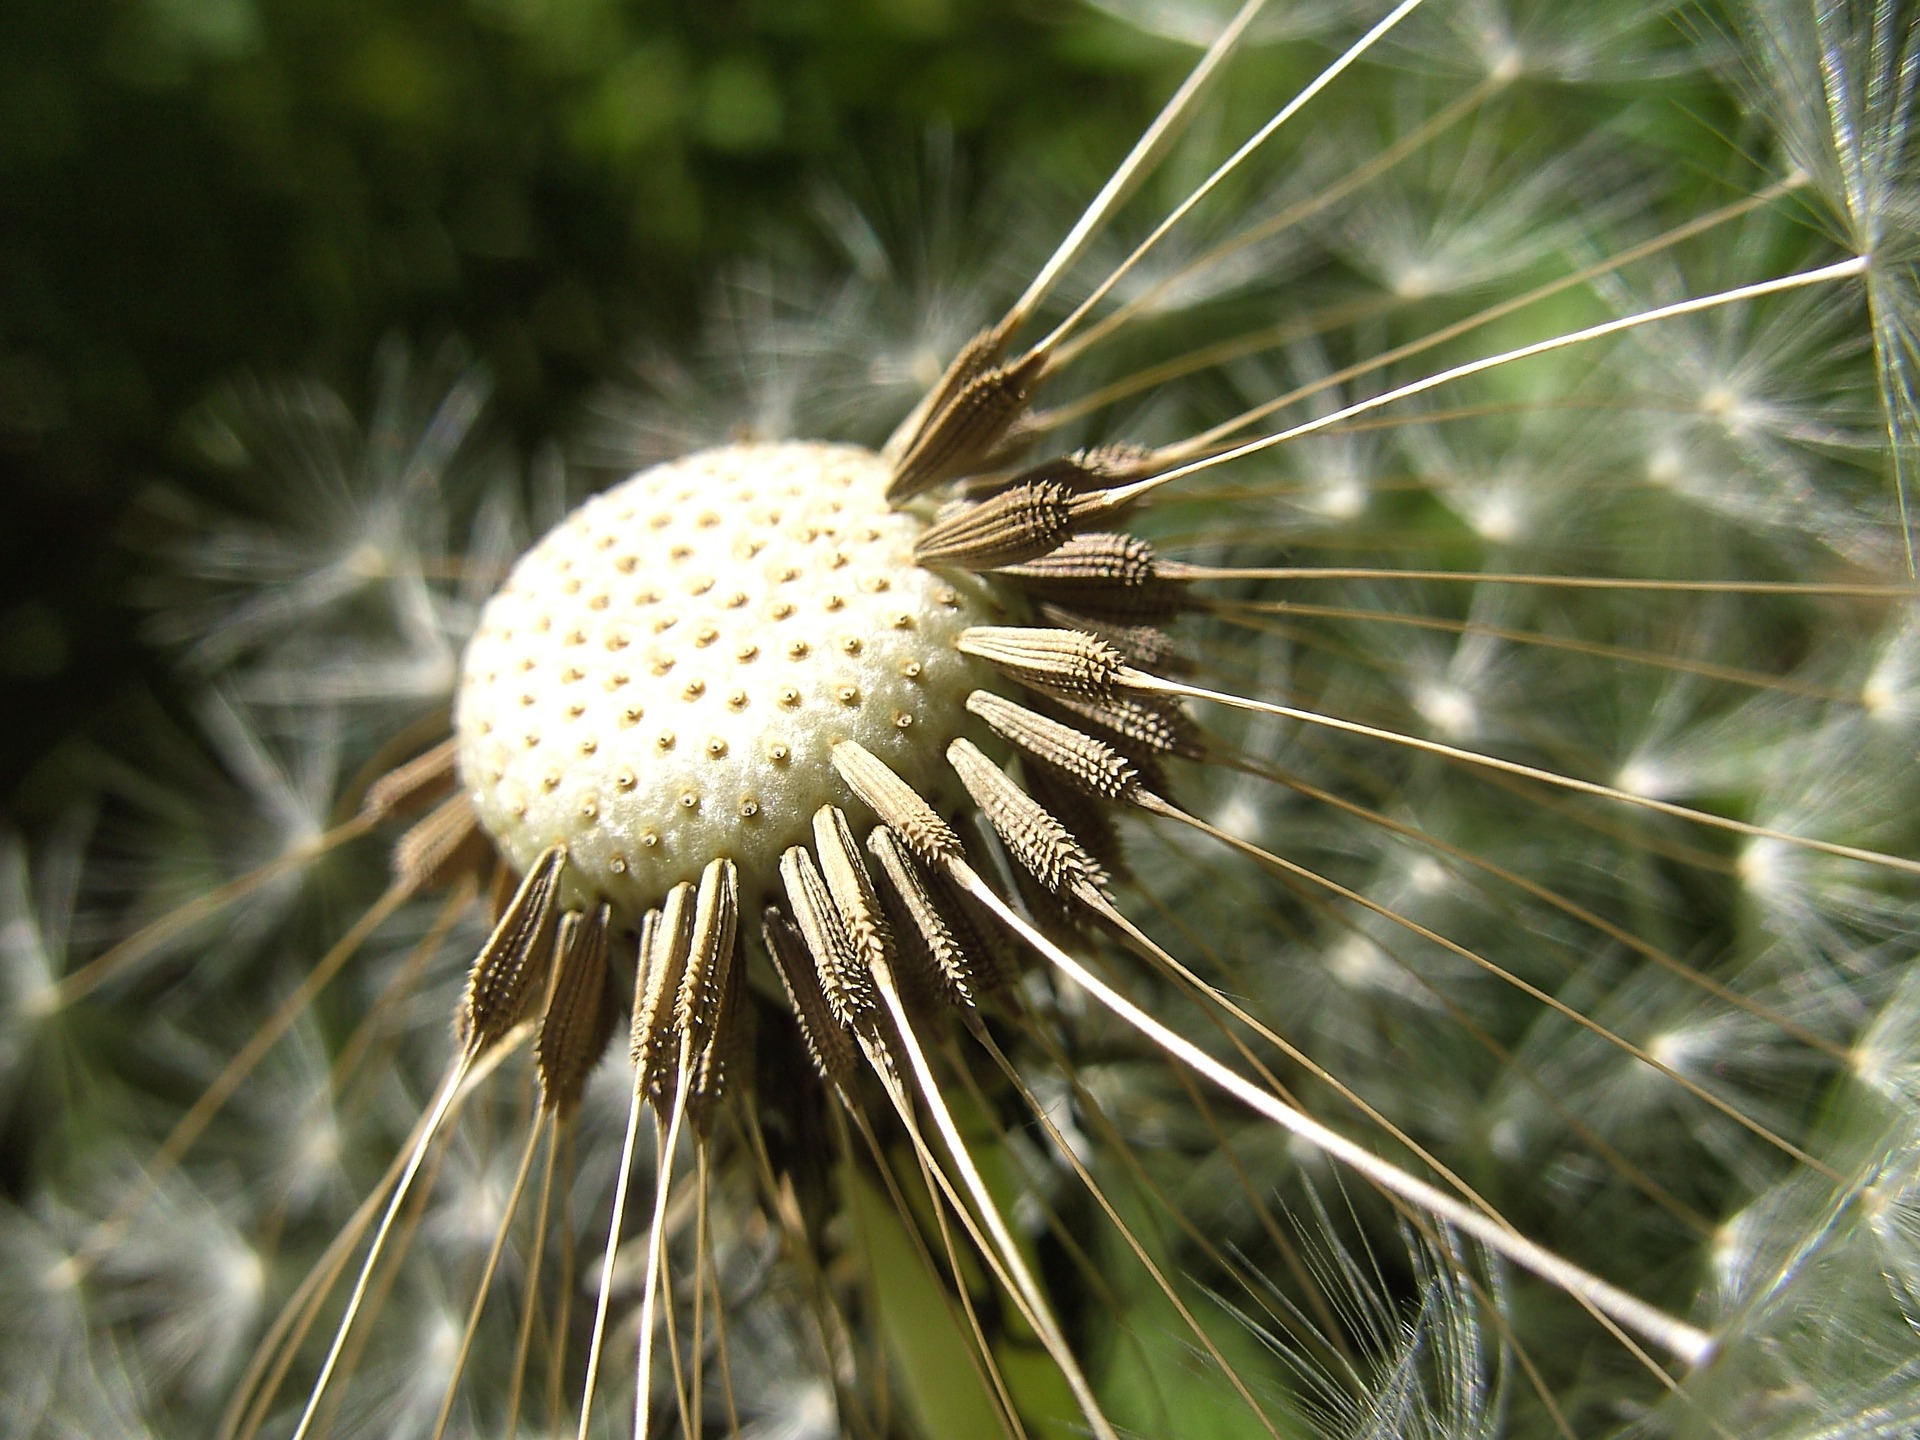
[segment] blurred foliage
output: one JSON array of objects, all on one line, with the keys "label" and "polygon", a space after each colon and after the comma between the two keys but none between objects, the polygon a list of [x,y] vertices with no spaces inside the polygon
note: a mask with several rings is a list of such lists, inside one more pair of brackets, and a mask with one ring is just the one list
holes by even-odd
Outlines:
[{"label": "blurred foliage", "polygon": [[522,442],[565,428],[573,398],[639,336],[672,338],[690,326],[714,268],[777,232],[799,227],[813,186],[948,130],[971,171],[1111,161],[1186,56],[1083,16],[999,0],[143,0],[12,0],[0,9],[0,651],[0,683],[12,696],[0,746],[0,795],[17,797],[19,778],[54,738],[101,717],[130,684],[165,685],[125,609],[126,563],[111,539],[139,485],[180,468],[177,419],[216,382],[239,371],[309,372],[356,396],[381,335],[463,336],[497,385],[493,416]]}]

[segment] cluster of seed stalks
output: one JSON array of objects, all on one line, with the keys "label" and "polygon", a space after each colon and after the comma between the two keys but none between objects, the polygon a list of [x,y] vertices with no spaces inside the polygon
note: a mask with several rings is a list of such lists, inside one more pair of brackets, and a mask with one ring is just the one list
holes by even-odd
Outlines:
[{"label": "cluster of seed stalks", "polygon": [[[1913,592],[1855,563],[1832,580],[1641,577],[1175,559],[1135,530],[1162,504],[1295,442],[1353,434],[1441,388],[1575,348],[1777,300],[1863,290],[1898,484],[1913,422],[1910,279],[1848,214],[1849,254],[1435,369],[1272,429],[1279,412],[1685,246],[1825,183],[1813,156],[1787,178],[1158,446],[1058,438],[1116,396],[1166,378],[1159,370],[1045,412],[1042,388],[1156,304],[1312,210],[1269,221],[1132,291],[1150,253],[1241,164],[1420,5],[1403,0],[1166,213],[1059,321],[1022,349],[1019,341],[1182,126],[1261,8],[1250,3],[1203,59],[1023,294],[955,357],[882,447],[755,441],[698,450],[645,470],[579,507],[528,551],[474,622],[442,735],[366,789],[359,814],[49,986],[41,1012],[73,1004],[173,936],[339,845],[405,818],[389,884],[179,1123],[147,1167],[175,1166],[261,1058],[377,928],[419,893],[449,891],[422,955],[485,893],[491,930],[468,971],[451,1064],[382,1180],[289,1297],[233,1392],[222,1433],[256,1435],[367,1243],[293,1434],[322,1434],[416,1221],[443,1141],[487,1076],[530,1045],[537,1093],[503,1214],[438,1397],[435,1434],[450,1425],[489,1296],[521,1291],[512,1357],[501,1362],[507,1430],[519,1425],[543,1324],[554,1425],[575,1405],[582,1440],[606,1415],[595,1408],[616,1334],[637,1345],[632,1427],[743,1428],[707,1209],[724,1164],[751,1174],[759,1203],[799,1278],[839,1425],[875,1437],[907,1424],[867,1401],[860,1328],[823,1256],[822,1202],[794,1175],[829,1164],[806,1147],[832,1126],[845,1210],[867,1174],[885,1188],[972,1346],[968,1366],[1008,1434],[1060,1424],[1113,1440],[1108,1381],[1088,1364],[1084,1321],[1060,1314],[1030,1217],[1009,1206],[967,1116],[987,1109],[973,1066],[1033,1125],[1147,1275],[1177,1343],[1231,1393],[1239,1424],[1289,1435],[1313,1405],[1276,1392],[1221,1341],[1222,1313],[1299,1372],[1300,1391],[1365,1431],[1371,1403],[1419,1433],[1491,1434],[1505,1368],[1473,1354],[1479,1312],[1531,1396],[1515,1406],[1575,1432],[1513,1322],[1507,1266],[1565,1294],[1615,1339],[1641,1392],[1675,1397],[1649,1428],[1727,1435],[1780,1414],[1800,1423],[1802,1372],[1779,1359],[1799,1318],[1787,1298],[1840,1225],[1865,1213],[1892,1253],[1916,1208],[1907,1178],[1911,1060],[1892,1017],[1907,1001],[1881,952],[1848,1032],[1806,998],[1827,953],[1777,984],[1692,961],[1668,927],[1669,896],[1816,866],[1847,877],[1833,933],[1851,925],[1891,953],[1920,862],[1846,828],[1688,804],[1648,768],[1513,758],[1476,734],[1470,696],[1342,712],[1338,688],[1234,674],[1233,656],[1194,652],[1184,618],[1260,632],[1304,619],[1423,626],[1687,679],[1896,711],[1884,668],[1848,693],[1742,666],[1469,618],[1421,617],[1265,598],[1275,586],[1476,583],[1490,591],[1830,603],[1878,613]],[[1562,1057],[1522,1054],[1415,964],[1396,983],[1511,1071],[1528,1107],[1556,1117],[1641,1209],[1708,1239],[1727,1303],[1696,1325],[1527,1235],[1415,1130],[1314,1058],[1258,1000],[1164,943],[1122,839],[1152,835],[1156,858],[1231,855],[1281,889],[1289,915],[1338,915],[1323,932],[1356,969],[1403,943],[1552,1017],[1568,1066],[1584,1046],[1631,1063],[1708,1119],[1703,1147],[1765,1193],[1779,1165],[1824,1187],[1800,1249],[1751,1245],[1714,1207],[1726,1198],[1647,1172],[1633,1138],[1577,1112],[1551,1079]],[[1235,817],[1218,795],[1225,782],[1266,786],[1405,846],[1440,879],[1506,897],[1489,906],[1509,931],[1578,935],[1805,1056],[1821,1075],[1859,1074],[1897,1115],[1859,1152],[1815,1145],[1798,1119],[1746,1107],[1678,1045],[1452,932],[1419,905],[1284,852],[1271,827]],[[1172,1065],[1271,1240],[1289,1288],[1188,1225],[1213,1274],[1232,1277],[1253,1297],[1242,1309],[1194,1293],[1037,1089],[1040,1073],[1067,1075],[1075,1110],[1096,1128],[1109,1122],[1064,1048],[1060,1016],[1091,1006],[1127,1043]],[[1338,1293],[1362,1289],[1364,1266],[1300,1258],[1193,1081],[1379,1193],[1414,1247],[1418,1321],[1383,1320]],[[1364,762],[1321,784],[1259,737],[1324,740],[1490,782],[1550,824],[1599,837],[1576,867],[1455,840],[1366,783]],[[623,1030],[631,1066],[604,1248],[583,1352],[569,1334],[575,1226],[555,1170]],[[1903,141],[1919,55],[1909,22],[1880,6],[1865,16],[1867,76],[1851,73],[1844,17],[1821,10],[1840,111],[1860,86],[1863,111]],[[1512,65],[1323,190],[1319,206],[1365,186],[1513,79]],[[630,1184],[651,1110],[655,1167],[635,1316],[624,1326]],[[1002,1370],[1008,1332],[1035,1337],[1070,1397],[1072,1416],[1051,1415]],[[694,1254],[690,1331],[677,1320],[670,1241],[688,1212],[675,1193],[677,1157],[690,1136]],[[1920,1413],[1920,1361],[1895,1358],[1856,1391],[1883,1405],[1890,1434]],[[524,1274],[500,1278],[508,1237],[545,1145]],[[151,1197],[126,1195],[82,1248],[97,1263]],[[1379,1149],[1318,1118],[1302,1087],[1357,1114]],[[1640,906],[1590,884],[1584,871],[1645,872]],[[543,1320],[541,1267],[558,1232],[568,1269]],[[1416,1404],[1429,1364],[1453,1387],[1440,1420]],[[1747,1343],[1768,1379],[1742,1387],[1725,1354]],[[1399,1365],[1379,1383],[1356,1352],[1372,1340]],[[952,1227],[965,1232],[1004,1300],[993,1302]],[[656,1393],[656,1338],[669,1347],[670,1399]],[[1888,1279],[1901,1315],[1920,1297]]]}]

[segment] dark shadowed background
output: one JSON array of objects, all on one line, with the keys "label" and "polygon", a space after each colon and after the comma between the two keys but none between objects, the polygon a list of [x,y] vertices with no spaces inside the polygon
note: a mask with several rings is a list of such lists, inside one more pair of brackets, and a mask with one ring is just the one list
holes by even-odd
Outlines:
[{"label": "dark shadowed background", "polygon": [[483,360],[496,386],[491,423],[523,444],[565,429],[585,387],[612,372],[636,340],[671,341],[691,327],[715,269],[779,231],[803,232],[809,197],[937,136],[952,135],[962,173],[1056,165],[1078,177],[1090,157],[1108,162],[1190,56],[1049,0],[772,0],[667,5],[656,0],[11,0],[0,8],[0,693],[0,804],[41,815],[79,778],[62,774],[60,738],[114,728],[133,694],[168,696],[164,662],[140,642],[126,526],[142,487],[196,483],[182,420],[214,386],[237,375],[313,375],[360,404],[379,339],[397,333],[426,346],[456,335]]}]

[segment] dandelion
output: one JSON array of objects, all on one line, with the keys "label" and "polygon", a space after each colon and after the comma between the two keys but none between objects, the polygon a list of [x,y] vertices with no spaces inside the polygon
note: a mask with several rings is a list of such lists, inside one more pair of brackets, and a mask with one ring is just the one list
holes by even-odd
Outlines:
[{"label": "dandelion", "polygon": [[[525,524],[469,430],[483,387],[469,375],[421,386],[389,355],[367,443],[324,396],[254,394],[209,432],[236,462],[320,487],[274,527],[191,526],[154,598],[157,630],[219,688],[205,715],[232,772],[281,820],[190,914],[122,901],[132,936],[75,961],[60,900],[34,900],[27,855],[6,851],[8,913],[9,1069],[35,1065],[31,1026],[150,1011],[132,1051],[64,1060],[86,1083],[156,1094],[145,1159],[81,1141],[92,1107],[73,1097],[6,1249],[45,1313],[43,1368],[96,1376],[103,1412],[224,1433],[1272,1434],[1892,1434],[1920,1422],[1913,1197],[1911,579],[1904,565],[1912,276],[1889,217],[1906,213],[1913,29],[1892,6],[1767,8],[1735,35],[1414,0],[1360,13],[1305,80],[1224,141],[1264,38],[1248,5],[1053,249],[1005,286],[902,308],[880,231],[831,211],[858,271],[810,324],[756,271],[726,308],[732,426],[684,367],[602,432],[646,462],[565,514]],[[1705,200],[1633,135],[1649,74],[1749,102]],[[320,935],[304,967],[263,960]],[[1180,6],[1142,23],[1190,35]]]}]

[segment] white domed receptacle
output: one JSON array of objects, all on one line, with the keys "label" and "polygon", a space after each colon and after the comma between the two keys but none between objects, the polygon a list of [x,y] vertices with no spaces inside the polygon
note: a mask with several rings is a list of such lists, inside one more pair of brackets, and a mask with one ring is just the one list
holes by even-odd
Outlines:
[{"label": "white domed receptacle", "polygon": [[561,901],[572,908],[607,900],[627,924],[718,855],[735,860],[748,896],[772,886],[782,850],[809,841],[813,811],[852,800],[829,761],[836,742],[856,739],[931,798],[953,791],[943,750],[968,725],[964,697],[994,677],[951,643],[963,629],[995,619],[971,583],[918,567],[911,555],[921,520],[888,509],[882,495],[891,471],[875,453],[851,446],[792,443],[723,447],[650,468],[585,503],[529,551],[486,607],[464,659],[455,713],[460,773],[486,829],[510,865],[523,870],[549,845],[564,844],[570,860]]}]

